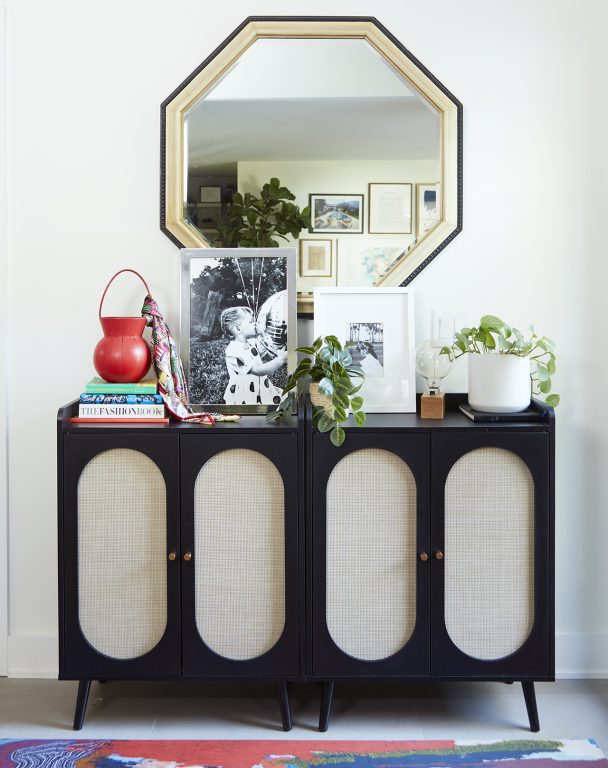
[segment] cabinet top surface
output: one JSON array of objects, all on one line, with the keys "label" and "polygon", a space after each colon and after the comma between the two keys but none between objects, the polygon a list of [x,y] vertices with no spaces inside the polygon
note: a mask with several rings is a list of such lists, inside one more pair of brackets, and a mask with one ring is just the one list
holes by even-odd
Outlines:
[{"label": "cabinet top surface", "polygon": [[[447,395],[445,418],[441,419],[423,419],[416,413],[368,413],[365,425],[360,428],[356,428],[352,415],[344,426],[362,433],[381,431],[398,431],[431,432],[440,430],[459,431],[476,431],[501,430],[543,432],[550,430],[554,416],[552,409],[537,401],[533,401],[532,407],[542,415],[540,420],[497,421],[474,422],[463,414],[458,408],[459,402],[466,402],[466,395],[460,394]],[[281,424],[267,423],[264,415],[252,415],[242,416],[237,422],[221,422],[212,427],[173,421],[166,424],[72,423],[70,417],[77,414],[78,406],[77,400],[59,408],[58,419],[61,431],[84,434],[105,432],[154,433],[208,434],[222,432],[230,434],[260,432],[267,434],[276,433],[292,433],[298,431],[298,416],[294,415]]]}]

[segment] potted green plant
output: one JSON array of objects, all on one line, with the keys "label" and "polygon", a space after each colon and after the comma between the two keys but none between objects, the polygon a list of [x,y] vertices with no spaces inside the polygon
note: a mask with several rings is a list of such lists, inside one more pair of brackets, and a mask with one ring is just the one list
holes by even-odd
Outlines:
[{"label": "potted green plant", "polygon": [[452,345],[446,349],[454,359],[469,353],[469,391],[468,398],[470,406],[476,410],[503,413],[525,410],[529,406],[531,394],[545,399],[553,408],[559,404],[559,395],[550,393],[552,384],[551,377],[556,371],[555,345],[549,338],[537,335],[532,325],[526,335],[492,315],[485,315],[480,320],[478,327],[466,327],[456,332]]},{"label": "potted green plant", "polygon": [[338,447],[345,441],[345,431],[341,425],[348,419],[348,410],[352,411],[355,424],[360,427],[366,422],[366,414],[362,409],[364,400],[358,393],[363,383],[356,383],[356,379],[365,379],[361,368],[354,364],[347,344],[344,348],[339,340],[332,335],[317,338],[311,346],[298,347],[297,351],[304,355],[289,378],[283,392],[283,397],[276,410],[267,414],[266,419],[270,422],[283,420],[293,412],[299,397],[304,391],[304,384],[308,381],[313,410],[313,422],[320,432],[329,432],[332,443]]},{"label": "potted green plant", "polygon": [[287,241],[287,234],[296,239],[304,228],[310,228],[309,208],[305,207],[302,211],[293,201],[296,196],[286,187],[282,186],[278,178],[274,177],[263,186],[259,198],[250,193],[241,194],[237,192],[232,195],[232,200],[223,210],[217,221],[218,235],[214,244],[223,247],[279,247],[278,237]]}]

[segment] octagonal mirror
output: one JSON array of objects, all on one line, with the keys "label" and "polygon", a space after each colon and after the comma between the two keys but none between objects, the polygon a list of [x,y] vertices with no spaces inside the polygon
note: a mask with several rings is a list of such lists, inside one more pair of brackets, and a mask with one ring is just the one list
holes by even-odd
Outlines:
[{"label": "octagonal mirror", "polygon": [[161,228],[178,247],[229,247],[268,243],[240,235],[234,225],[234,203],[248,193],[256,199],[272,178],[280,181],[279,197],[297,207],[299,215],[285,223],[272,216],[262,221],[253,201],[249,211],[254,228],[274,227],[271,243],[298,248],[298,311],[305,315],[313,312],[312,289],[318,286],[391,286],[408,284],[460,231],[462,212],[462,107],[452,94],[374,18],[276,18],[256,17],[247,20],[162,104]]}]

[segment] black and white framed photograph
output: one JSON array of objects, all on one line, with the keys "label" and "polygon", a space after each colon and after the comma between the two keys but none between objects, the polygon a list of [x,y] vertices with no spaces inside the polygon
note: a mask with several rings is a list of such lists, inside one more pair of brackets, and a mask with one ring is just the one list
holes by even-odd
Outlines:
[{"label": "black and white framed photograph", "polygon": [[368,233],[373,234],[412,234],[412,183],[370,183],[368,202],[369,206],[368,219]]},{"label": "black and white framed photograph", "polygon": [[204,249],[181,249],[181,276],[180,351],[188,383],[190,402],[194,410],[215,410],[219,412],[245,414],[264,413],[278,406],[289,372],[294,368],[296,340],[295,248]]},{"label": "black and white framed photograph", "polygon": [[346,324],[345,340],[349,346],[353,362],[361,368],[366,378],[375,377],[384,377],[383,327],[383,323],[373,322],[351,322]]},{"label": "black and white framed photograph", "polygon": [[399,287],[389,288],[315,288],[314,293],[314,338],[334,334],[343,344],[348,344],[353,359],[361,368],[365,377],[360,393],[364,400],[363,409],[367,412],[416,412],[415,342],[414,329],[414,296],[411,290]]},{"label": "black and white framed photograph", "polygon": [[327,233],[363,233],[363,208],[364,196],[360,194],[309,194],[309,203],[311,215],[312,232]]},{"label": "black and white framed photograph", "polygon": [[420,183],[416,185],[416,236],[419,237],[426,232],[433,228],[437,223],[439,219],[438,183]]}]

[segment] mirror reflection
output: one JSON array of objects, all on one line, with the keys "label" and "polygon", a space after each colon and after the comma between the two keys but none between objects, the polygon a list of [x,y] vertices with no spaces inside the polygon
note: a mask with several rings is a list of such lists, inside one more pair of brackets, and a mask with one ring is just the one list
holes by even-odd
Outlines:
[{"label": "mirror reflection", "polygon": [[441,161],[439,111],[364,39],[335,38],[257,39],[218,80],[184,111],[184,219],[212,246],[275,244],[298,246],[298,291],[308,292],[317,286],[357,286],[382,284],[395,261],[440,220]]}]

